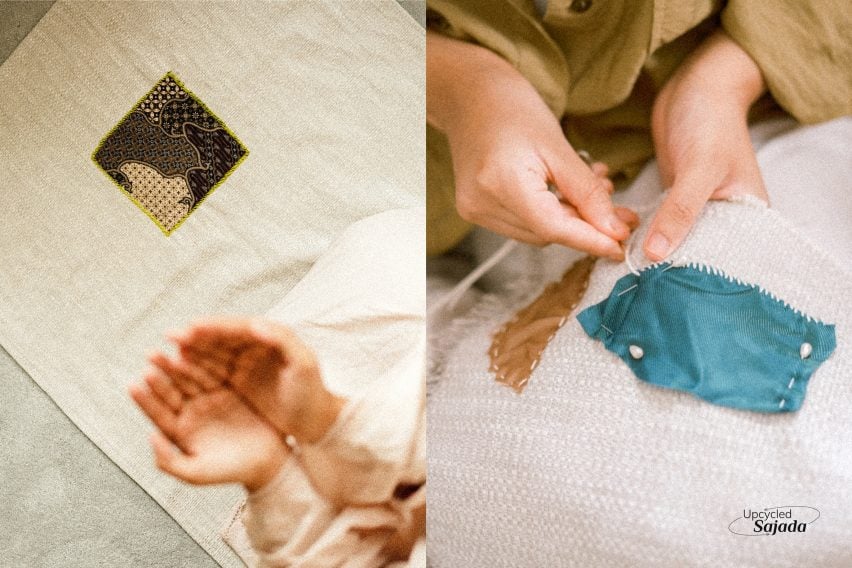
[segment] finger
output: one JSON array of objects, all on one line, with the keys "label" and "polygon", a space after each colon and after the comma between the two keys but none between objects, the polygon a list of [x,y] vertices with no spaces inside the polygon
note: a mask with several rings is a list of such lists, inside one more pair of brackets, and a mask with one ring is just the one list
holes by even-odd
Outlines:
[{"label": "finger", "polygon": [[540,247],[549,244],[531,231],[517,226],[502,219],[494,218],[490,222],[487,228],[492,231],[520,242]]},{"label": "finger", "polygon": [[184,344],[190,342],[190,334],[189,330],[167,330],[164,334],[165,338],[169,341],[175,344],[179,345]]},{"label": "finger", "polygon": [[214,346],[210,345],[186,344],[180,344],[178,346],[179,354],[188,360],[196,360],[207,359],[223,366],[227,367],[236,355],[243,347],[237,349],[226,347],[222,345]]},{"label": "finger", "polygon": [[188,380],[194,383],[201,391],[210,391],[220,387],[223,382],[207,371],[206,367],[192,364],[182,359],[176,360],[172,359],[170,362],[175,370]]},{"label": "finger", "polygon": [[150,439],[157,467],[164,472],[190,483],[197,484],[208,483],[207,479],[209,475],[195,457],[184,454],[160,433],[153,433]]},{"label": "finger", "polygon": [[501,204],[495,204],[496,206],[480,224],[489,230],[518,241],[536,246],[543,246],[551,244],[538,237],[535,233],[524,226],[524,222],[517,214],[514,210]]},{"label": "finger", "polygon": [[220,386],[220,382],[215,380],[204,370],[194,365],[189,364],[181,360],[174,360],[159,352],[154,352],[149,357],[149,361],[169,377],[183,394],[190,397],[195,396],[203,391],[215,389]]},{"label": "finger", "polygon": [[286,365],[295,370],[309,369],[317,366],[316,357],[312,349],[306,344],[291,330],[285,326],[266,320],[258,319],[253,324],[254,335],[263,341],[269,346],[273,347]]},{"label": "finger", "polygon": [[558,160],[550,160],[549,167],[554,183],[563,197],[577,209],[582,219],[600,232],[616,241],[625,239],[629,234],[629,227],[616,215],[610,195],[612,182],[606,178],[599,177],[571,150]]},{"label": "finger", "polygon": [[175,343],[182,358],[195,365],[202,367],[208,374],[221,383],[226,380],[233,364],[234,359],[241,348],[237,348],[235,343],[229,343],[227,339],[219,337],[213,337],[209,340],[199,339],[196,328],[191,328],[183,335],[170,335],[169,339]]},{"label": "finger", "polygon": [[130,386],[129,391],[131,397],[145,414],[163,434],[174,440],[176,428],[177,415],[171,410],[167,404],[158,397],[149,389],[141,385],[135,384]]},{"label": "finger", "polygon": [[251,383],[261,382],[275,379],[284,367],[285,363],[281,354],[278,350],[263,344],[259,343],[242,351],[236,360],[233,371],[228,380],[229,384],[239,391],[245,386]]},{"label": "finger", "polygon": [[617,206],[615,209],[616,214],[618,215],[620,219],[626,223],[631,230],[635,229],[639,226],[640,222],[639,216],[632,210],[626,207]]},{"label": "finger", "polygon": [[227,353],[243,348],[247,343],[251,342],[250,330],[244,329],[224,329],[201,328],[197,329],[193,329],[186,341],[178,343],[178,347],[187,347],[215,354],[220,354],[227,355]]},{"label": "finger", "polygon": [[233,366],[233,362],[236,357],[237,351],[228,357],[222,357],[220,353],[214,354],[198,350],[190,347],[180,349],[181,357],[191,364],[202,369],[219,384],[227,380]]},{"label": "finger", "polygon": [[[181,355],[195,362],[199,362],[204,358],[214,360],[227,367],[236,352],[252,341],[248,318],[220,317],[198,321],[182,332],[171,332],[167,334],[168,339],[177,346]],[[190,357],[189,349],[195,350],[194,357]]]},{"label": "finger", "polygon": [[148,361],[167,376],[183,394],[188,397],[192,397],[198,395],[201,391],[199,385],[190,377],[183,373],[181,369],[177,368],[173,361],[160,351],[148,354]]},{"label": "finger", "polygon": [[178,412],[182,406],[183,400],[183,396],[181,392],[160,370],[155,368],[150,370],[145,374],[144,379],[149,388],[175,412]]},{"label": "finger", "polygon": [[[619,261],[623,260],[623,250],[617,241],[600,232],[588,223],[577,217],[573,209],[560,203],[556,197],[548,192],[536,192],[528,196],[528,202],[519,211],[528,226],[540,237],[550,243],[554,243]],[[629,236],[629,231],[625,224],[625,230]]]},{"label": "finger", "polygon": [[242,317],[221,316],[197,321],[192,324],[187,331],[187,341],[197,347],[208,346],[216,348],[238,348],[250,340],[251,319]]},{"label": "finger", "polygon": [[609,174],[609,168],[607,164],[603,162],[593,162],[590,167],[594,174],[600,177],[607,177]]},{"label": "finger", "polygon": [[278,344],[270,345],[265,338],[263,342],[259,342],[241,351],[235,359],[234,368],[238,370],[244,370],[268,364],[279,365],[283,363],[281,348]]},{"label": "finger", "polygon": [[698,180],[694,182],[676,184],[672,188],[657,212],[651,224],[643,247],[646,257],[654,262],[663,260],[671,254],[681,243],[691,229],[697,217],[713,190],[712,186]]}]

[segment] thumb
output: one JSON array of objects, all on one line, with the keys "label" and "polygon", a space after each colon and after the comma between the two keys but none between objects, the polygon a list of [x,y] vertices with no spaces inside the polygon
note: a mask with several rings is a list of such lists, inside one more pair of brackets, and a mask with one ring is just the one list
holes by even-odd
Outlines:
[{"label": "thumb", "polygon": [[676,182],[660,207],[651,224],[644,245],[644,251],[647,258],[652,261],[661,261],[671,254],[683,241],[693,226],[698,215],[708,199],[712,191],[710,184],[697,180],[681,183]]},{"label": "thumb", "polygon": [[156,431],[151,437],[151,443],[153,450],[157,467],[164,472],[190,483],[201,483],[203,479],[196,462],[194,459],[181,453],[178,449],[174,447],[168,439],[160,433]]},{"label": "thumb", "polygon": [[617,241],[623,240],[629,236],[630,231],[628,226],[616,213],[611,197],[612,183],[609,179],[596,175],[589,167],[570,147],[567,153],[548,164],[554,183],[562,196],[577,209],[581,217],[597,230]]}]

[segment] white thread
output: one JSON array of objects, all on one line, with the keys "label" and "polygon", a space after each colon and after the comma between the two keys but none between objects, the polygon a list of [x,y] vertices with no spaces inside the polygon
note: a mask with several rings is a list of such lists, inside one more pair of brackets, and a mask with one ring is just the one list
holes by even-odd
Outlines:
[{"label": "white thread", "polygon": [[785,399],[781,399],[781,400],[779,404],[779,408],[782,409],[785,405]]},{"label": "white thread", "polygon": [[427,317],[428,319],[445,309],[452,311],[467,291],[485,274],[505,258],[515,247],[518,243],[516,241],[509,239],[496,251],[450,290],[444,297],[428,310]]},{"label": "white thread", "polygon": [[629,238],[625,247],[625,262],[630,272],[639,277],[640,272],[634,267],[630,259],[633,243],[635,239],[636,233],[634,232]]},{"label": "white thread", "polygon": [[607,327],[602,324],[599,326],[611,334],[614,334],[614,332]]},{"label": "white thread", "polygon": [[792,377],[790,380],[787,388],[790,389],[791,389],[795,381],[795,377]]}]

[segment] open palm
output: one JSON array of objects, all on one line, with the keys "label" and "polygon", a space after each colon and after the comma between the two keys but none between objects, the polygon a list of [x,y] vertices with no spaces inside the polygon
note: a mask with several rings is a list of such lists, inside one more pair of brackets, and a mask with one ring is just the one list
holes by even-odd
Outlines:
[{"label": "open palm", "polygon": [[280,468],[286,458],[287,450],[278,433],[241,400],[232,390],[222,388],[198,393],[188,398],[165,376],[159,370],[153,370],[144,378],[148,386],[136,385],[131,388],[131,396],[160,430],[151,437],[158,468],[192,484],[208,484],[238,482],[253,490],[267,483]]},{"label": "open palm", "polygon": [[197,323],[184,332],[171,336],[179,347],[182,360],[173,360],[157,353],[151,361],[179,382],[193,382],[201,388],[217,388],[224,385],[232,389],[248,402],[254,410],[283,434],[293,434],[299,441],[312,442],[321,437],[334,420],[343,402],[325,389],[321,378],[319,366],[313,352],[288,328],[275,324],[240,318],[218,318]]}]

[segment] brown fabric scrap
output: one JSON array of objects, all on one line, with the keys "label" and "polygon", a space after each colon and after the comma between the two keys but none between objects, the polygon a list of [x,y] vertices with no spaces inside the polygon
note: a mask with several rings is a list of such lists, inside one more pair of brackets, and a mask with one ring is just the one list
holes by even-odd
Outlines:
[{"label": "brown fabric scrap", "polygon": [[544,350],[557,331],[566,321],[585,293],[596,258],[587,256],[574,263],[564,274],[560,281],[548,285],[540,295],[530,304],[519,311],[495,333],[489,350],[490,362],[490,371],[494,372],[497,382],[510,386],[518,393],[522,392],[539,361]]}]

